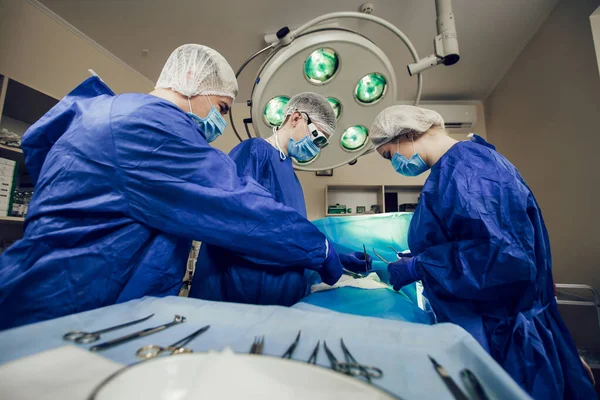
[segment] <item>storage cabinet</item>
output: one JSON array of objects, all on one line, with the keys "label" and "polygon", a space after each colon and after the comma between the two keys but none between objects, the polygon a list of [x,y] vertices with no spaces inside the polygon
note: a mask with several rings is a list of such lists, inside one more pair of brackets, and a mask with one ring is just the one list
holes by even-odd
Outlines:
[{"label": "storage cabinet", "polygon": [[[23,151],[18,146],[21,138],[27,129],[56,104],[58,100],[44,94],[26,85],[0,74],[0,159],[2,167],[2,184],[11,180],[11,184],[1,187],[10,187],[8,195],[10,196],[9,205],[6,210],[2,199],[0,197],[0,253],[14,241],[22,237],[24,217],[20,215],[16,216],[12,215],[15,201],[15,191],[19,191],[19,201],[23,202],[23,207],[14,211],[24,215],[26,210],[25,201],[33,193],[33,186],[25,165]],[[9,170],[14,167],[16,174],[14,178]]]}]

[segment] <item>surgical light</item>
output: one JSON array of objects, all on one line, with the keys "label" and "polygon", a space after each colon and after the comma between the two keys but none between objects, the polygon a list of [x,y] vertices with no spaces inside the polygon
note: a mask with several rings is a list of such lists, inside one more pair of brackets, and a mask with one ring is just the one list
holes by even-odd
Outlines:
[{"label": "surgical light", "polygon": [[326,97],[327,100],[334,110],[336,117],[337,121],[341,117],[342,111],[342,105],[338,98],[330,97]]},{"label": "surgical light", "polygon": [[310,83],[317,84],[325,84],[334,77],[339,67],[339,58],[337,52],[330,48],[319,48],[311,53],[307,58],[304,64],[304,73],[306,78]]},{"label": "surgical light", "polygon": [[343,149],[349,152],[354,152],[360,150],[367,143],[368,137],[368,130],[365,126],[359,125],[354,125],[345,130],[341,136],[340,143]]},{"label": "surgical light", "polygon": [[[407,36],[395,26],[383,19],[369,14],[353,12],[335,12],[315,18],[293,30],[286,27],[279,30],[276,35],[265,35],[268,46],[249,57],[236,72],[236,78],[252,60],[264,53],[266,57],[254,80],[251,96],[247,103],[250,108],[250,118],[244,118],[247,136],[252,137],[247,124],[252,124],[256,136],[266,138],[272,134],[272,127],[280,125],[284,120],[283,110],[290,97],[303,92],[316,92],[326,97],[335,112],[337,120],[337,131],[330,145],[325,148],[313,159],[305,162],[294,162],[296,169],[316,171],[334,168],[353,162],[359,157],[373,151],[368,130],[376,116],[383,109],[397,103],[398,90],[408,91],[406,87],[398,88],[394,68],[385,53],[367,36],[341,25],[342,20],[353,19],[375,23],[387,29],[403,42],[414,62],[408,65],[409,75],[416,74],[416,92],[414,104],[418,106],[423,86],[422,70],[441,64],[451,65],[459,60],[458,44],[450,0],[435,0],[438,34],[434,41],[434,54],[421,59]],[[236,135],[242,139],[235,127],[232,113],[230,113],[230,121]]]},{"label": "surgical light", "polygon": [[376,103],[383,98],[387,88],[387,81],[384,75],[377,73],[370,73],[361,78],[356,85],[354,92],[355,97],[361,104],[372,104]]},{"label": "surgical light", "polygon": [[265,106],[263,110],[263,116],[264,120],[268,125],[272,127],[276,127],[280,126],[283,122],[285,116],[284,113],[284,109],[290,98],[286,96],[276,96],[269,100]]}]

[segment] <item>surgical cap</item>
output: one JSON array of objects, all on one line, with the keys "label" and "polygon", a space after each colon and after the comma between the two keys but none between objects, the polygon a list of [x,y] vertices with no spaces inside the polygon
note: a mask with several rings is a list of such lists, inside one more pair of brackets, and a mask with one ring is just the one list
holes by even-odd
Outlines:
[{"label": "surgical cap", "polygon": [[439,127],[444,128],[444,121],[440,114],[431,110],[414,106],[404,105],[397,105],[386,108],[379,113],[374,122],[369,133],[369,137],[376,149],[377,148],[400,137],[406,136],[410,133],[418,135],[423,134],[433,127]]},{"label": "surgical cap", "polygon": [[318,94],[309,92],[305,92],[296,95],[289,100],[284,110],[284,115],[289,115],[296,111],[305,113],[310,117],[311,121],[317,125],[324,133],[331,136],[335,133],[336,127],[336,116],[332,106],[324,97]]},{"label": "surgical cap", "polygon": [[185,44],[173,51],[163,68],[155,87],[169,89],[188,97],[199,95],[210,95],[225,96],[234,99],[238,93],[238,85],[234,72],[229,64],[221,54],[206,46],[195,44]]}]

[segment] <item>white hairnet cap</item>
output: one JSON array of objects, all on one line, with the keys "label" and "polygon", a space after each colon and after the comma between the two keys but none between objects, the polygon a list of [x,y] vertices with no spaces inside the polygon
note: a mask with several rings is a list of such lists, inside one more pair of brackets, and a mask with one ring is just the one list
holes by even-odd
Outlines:
[{"label": "white hairnet cap", "polygon": [[407,135],[411,133],[419,135],[424,133],[433,127],[439,127],[444,128],[444,121],[440,114],[432,110],[408,105],[395,105],[387,108],[380,112],[374,122],[369,133],[369,137],[376,149],[377,148],[398,138]]},{"label": "white hairnet cap", "polygon": [[210,95],[225,96],[234,99],[238,93],[238,85],[234,72],[229,64],[221,54],[206,46],[195,44],[187,44],[179,47],[173,51],[163,68],[155,87],[170,89],[188,97],[199,95]]},{"label": "white hairnet cap", "polygon": [[284,115],[289,115],[296,111],[303,112],[309,116],[312,122],[316,124],[323,132],[331,136],[335,133],[336,127],[336,117],[335,112],[332,106],[324,97],[319,94],[308,92],[304,92],[296,95],[289,100],[284,110]]}]

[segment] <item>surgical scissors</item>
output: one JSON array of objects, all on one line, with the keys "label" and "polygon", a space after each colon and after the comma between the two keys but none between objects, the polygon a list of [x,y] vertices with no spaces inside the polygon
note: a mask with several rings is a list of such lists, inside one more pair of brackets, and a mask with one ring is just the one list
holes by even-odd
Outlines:
[{"label": "surgical scissors", "polygon": [[138,358],[147,359],[153,358],[161,354],[166,352],[170,352],[170,355],[186,353],[191,353],[194,351],[191,349],[183,347],[196,337],[202,334],[210,328],[210,324],[199,329],[193,333],[178,341],[166,347],[164,347],[157,345],[150,345],[144,346],[137,350],[136,354]]},{"label": "surgical scissors", "polygon": [[380,368],[359,364],[346,347],[342,338],[341,340],[341,345],[346,361],[342,362],[338,361],[324,341],[324,348],[330,362],[332,370],[351,376],[363,376],[370,384],[372,379],[377,379],[382,377],[383,373]]},{"label": "surgical scissors", "polygon": [[123,328],[132,325],[142,322],[150,318],[155,314],[151,314],[143,318],[118,325],[103,329],[94,332],[76,331],[71,331],[66,333],[63,337],[64,340],[74,341],[75,343],[85,344],[94,342],[100,339],[100,334]]},{"label": "surgical scissors", "polygon": [[282,358],[286,358],[291,359],[296,347],[297,347],[301,335],[301,331],[299,331],[294,342],[292,343],[286,351],[281,357]]},{"label": "surgical scissors", "polygon": [[184,323],[186,320],[185,316],[175,315],[174,319],[172,322],[162,325],[146,329],[126,335],[116,339],[102,343],[98,345],[92,347],[88,350],[95,352],[105,350],[124,343],[159,332],[177,324]]}]

